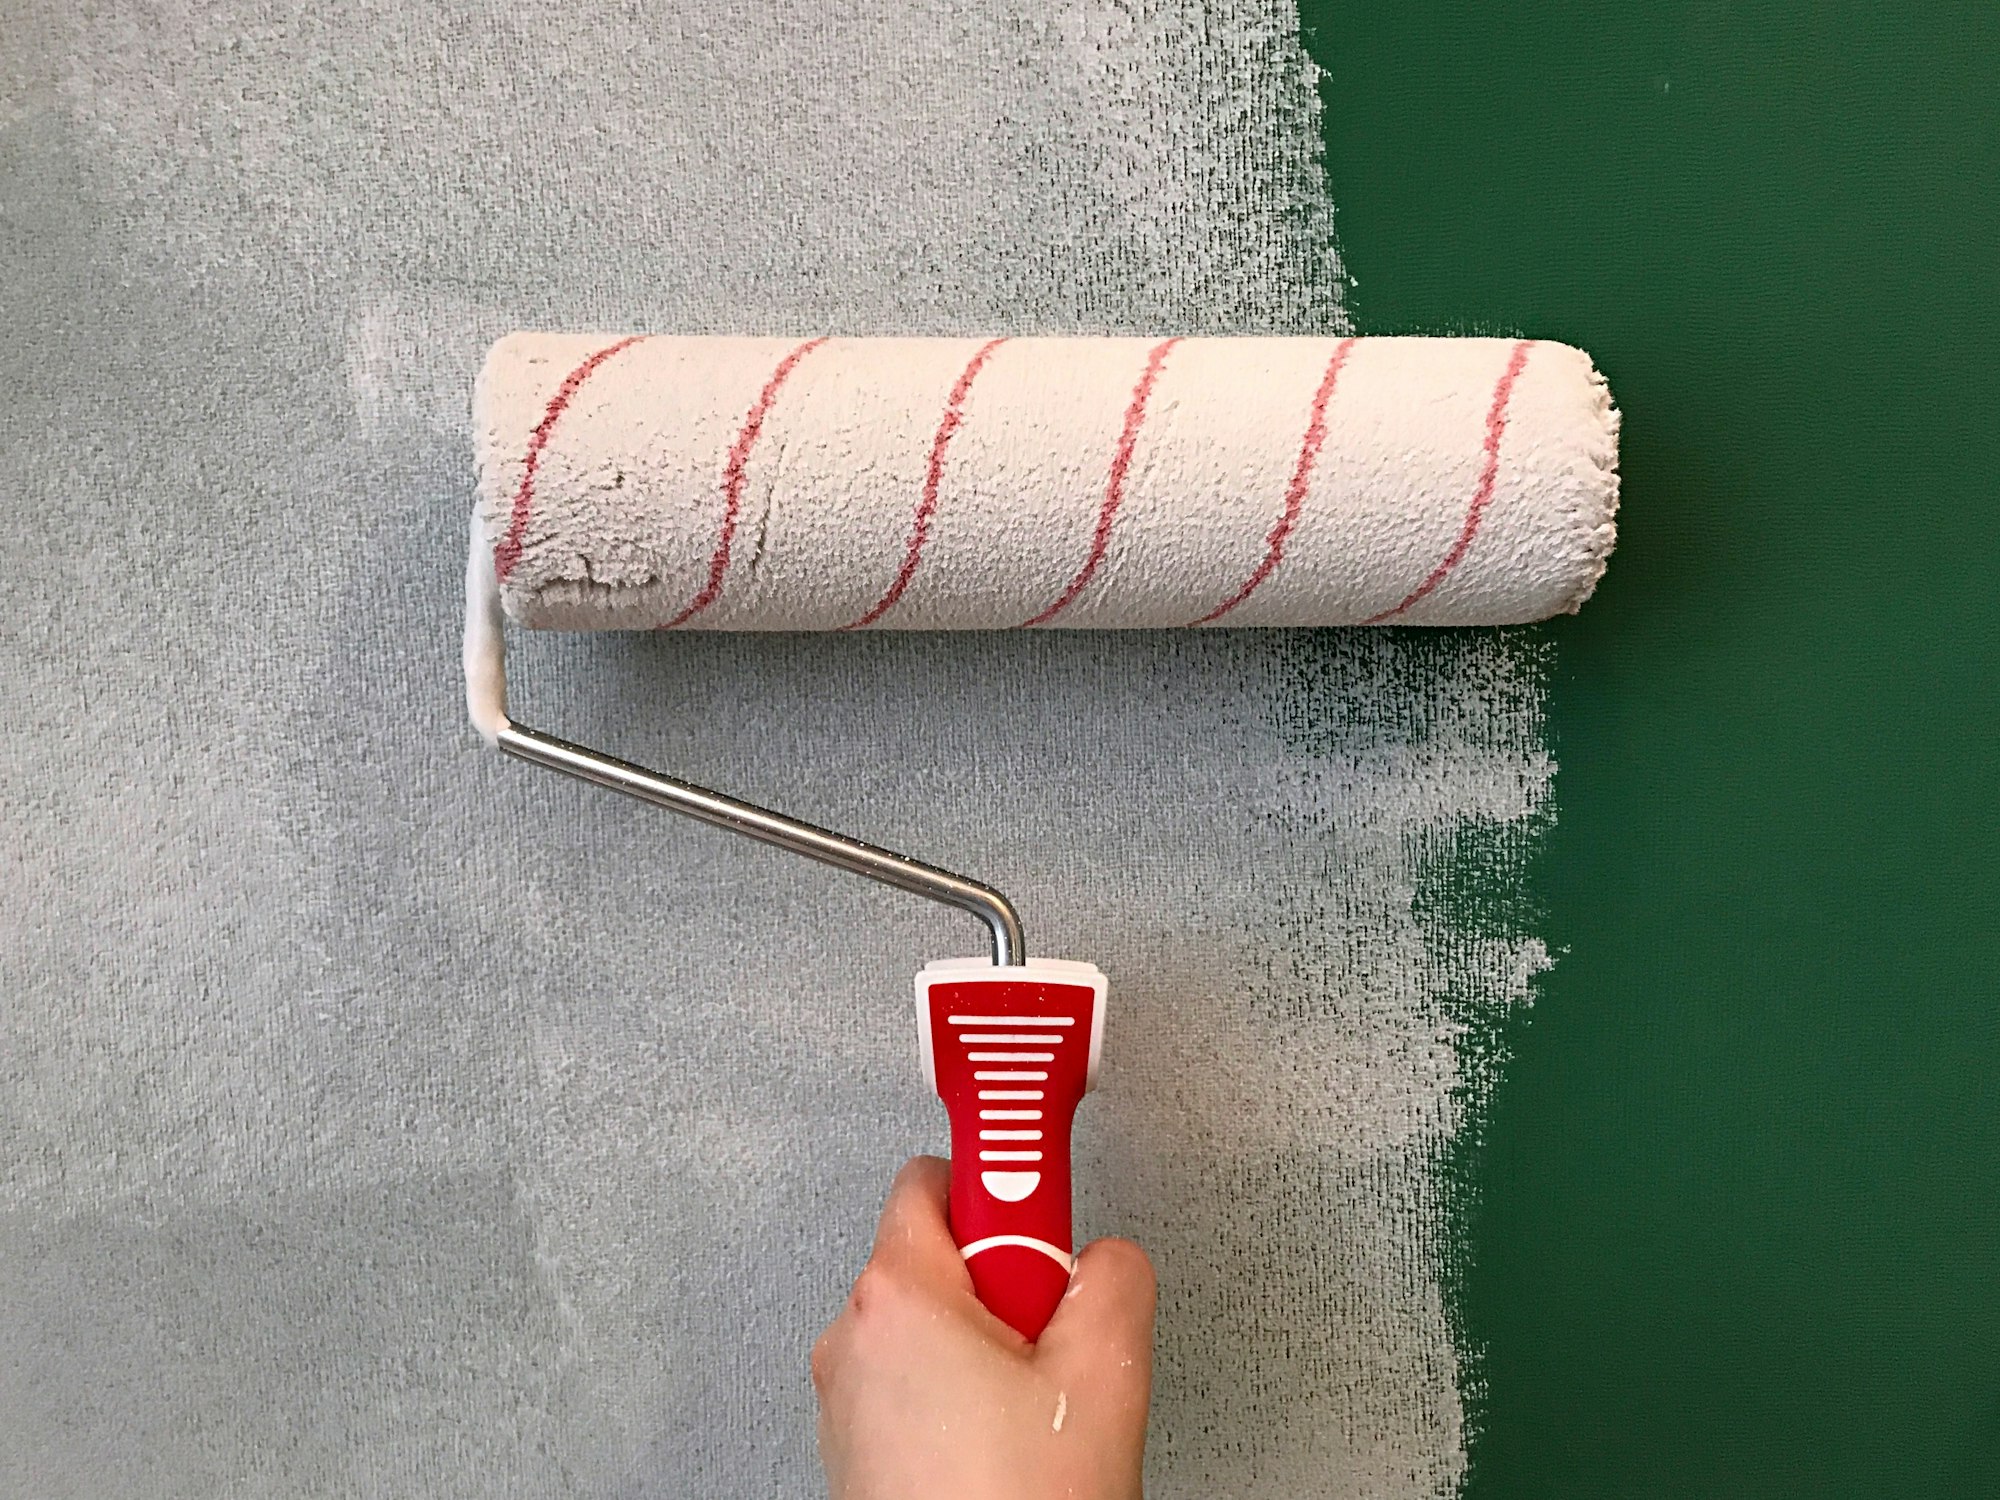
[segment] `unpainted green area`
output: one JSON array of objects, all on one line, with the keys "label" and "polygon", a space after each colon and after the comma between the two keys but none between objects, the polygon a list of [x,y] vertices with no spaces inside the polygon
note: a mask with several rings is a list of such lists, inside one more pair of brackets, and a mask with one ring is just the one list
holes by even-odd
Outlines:
[{"label": "unpainted green area", "polygon": [[2000,415],[2000,6],[1698,1],[1368,5],[1301,0],[1307,42],[1326,71],[1324,129],[1357,325],[1364,332],[1523,332],[1575,342],[1596,355],[1625,411],[1622,540],[1601,592],[1578,618],[1551,625],[1558,818],[1539,845],[1535,898],[1561,961],[1502,1039],[1510,1059],[1464,1170],[1462,1317],[1475,1354],[1473,1500],[1529,1496],[2000,1496]]}]

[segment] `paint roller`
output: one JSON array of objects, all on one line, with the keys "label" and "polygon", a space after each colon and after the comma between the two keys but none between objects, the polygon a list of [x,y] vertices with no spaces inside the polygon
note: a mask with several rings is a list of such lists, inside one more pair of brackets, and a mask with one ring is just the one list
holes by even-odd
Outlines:
[{"label": "paint roller", "polygon": [[1515,624],[1576,610],[1595,587],[1615,539],[1617,411],[1586,354],[1557,342],[1483,338],[781,338],[515,333],[491,348],[474,392],[480,500],[471,524],[464,662],[471,719],[487,741],[508,754],[964,910],[987,924],[991,954],[929,963],[915,980],[920,1060],[951,1122],[949,1218],[978,1296],[997,1316],[1032,1341],[1055,1311],[1073,1266],[1069,1150],[1073,1113],[1098,1076],[1107,980],[1092,964],[1030,957],[1016,908],[991,886],[527,728],[507,715],[503,621],[535,628],[812,631]]}]

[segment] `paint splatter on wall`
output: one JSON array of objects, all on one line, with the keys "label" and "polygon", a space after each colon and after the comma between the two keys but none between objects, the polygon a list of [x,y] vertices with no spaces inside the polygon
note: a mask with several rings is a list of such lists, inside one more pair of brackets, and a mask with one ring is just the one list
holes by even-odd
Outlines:
[{"label": "paint splatter on wall", "polygon": [[[8,805],[0,1053],[0,1367],[0,1487],[23,1493],[803,1493],[814,1471],[805,1352],[857,1265],[892,1166],[944,1134],[915,1066],[908,974],[979,939],[964,920],[482,756],[459,720],[453,659],[470,379],[486,339],[515,326],[787,330],[1319,330],[1343,327],[1310,70],[1282,5],[845,4],[810,11],[687,4],[584,15],[556,5],[32,6],[5,61],[10,383],[0,486],[17,503],[0,779]],[[1457,1046],[1464,1025],[1524,999],[1540,945],[1421,897],[1469,833],[1499,850],[1484,878],[1508,883],[1546,792],[1539,657],[1502,639],[1348,634],[1003,639],[564,640],[527,643],[517,692],[551,728],[973,871],[1017,897],[1044,952],[1095,959],[1115,978],[1105,1085],[1081,1116],[1079,1223],[1147,1242],[1164,1282],[1151,1479],[1157,1494],[1448,1493],[1462,1470],[1461,1365],[1443,1289],[1447,1228],[1438,1164],[1476,1091]]]}]

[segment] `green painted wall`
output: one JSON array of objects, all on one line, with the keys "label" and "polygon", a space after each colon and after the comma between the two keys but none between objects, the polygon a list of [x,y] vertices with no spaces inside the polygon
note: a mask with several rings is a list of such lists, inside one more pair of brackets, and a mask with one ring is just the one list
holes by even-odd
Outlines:
[{"label": "green painted wall", "polygon": [[1577,342],[1598,356],[1626,413],[1622,541],[1605,584],[1581,617],[1552,626],[1559,817],[1541,857],[1542,925],[1565,955],[1507,1041],[1513,1057],[1467,1166],[1465,1324],[1482,1357],[1471,1496],[2000,1496],[2000,490],[2000,5],[1686,1],[1365,5],[1303,0],[1307,39],[1327,72],[1325,131],[1357,321],[1364,331],[1523,331]]}]

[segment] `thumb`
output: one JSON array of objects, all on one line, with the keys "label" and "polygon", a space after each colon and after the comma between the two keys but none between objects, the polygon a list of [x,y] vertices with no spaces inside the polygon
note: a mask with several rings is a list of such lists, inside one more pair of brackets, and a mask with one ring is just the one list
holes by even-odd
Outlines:
[{"label": "thumb", "polygon": [[1150,1382],[1153,1329],[1157,1295],[1155,1274],[1146,1252],[1130,1240],[1112,1238],[1093,1242],[1079,1256],[1068,1290],[1036,1346],[1037,1362],[1099,1371],[1107,1378],[1123,1372],[1138,1381],[1141,1400]]}]

